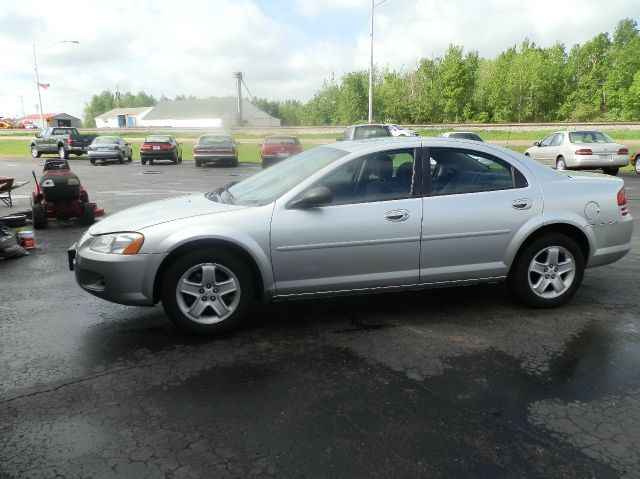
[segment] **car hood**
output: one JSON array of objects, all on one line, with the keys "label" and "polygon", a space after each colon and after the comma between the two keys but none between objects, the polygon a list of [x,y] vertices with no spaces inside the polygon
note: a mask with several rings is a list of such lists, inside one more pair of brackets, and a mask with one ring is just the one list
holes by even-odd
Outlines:
[{"label": "car hood", "polygon": [[127,209],[105,218],[93,225],[89,230],[90,234],[95,235],[126,231],[138,231],[158,224],[186,218],[209,214],[219,213],[232,210],[243,209],[247,207],[215,202],[205,197],[204,192],[180,197],[156,201]]}]

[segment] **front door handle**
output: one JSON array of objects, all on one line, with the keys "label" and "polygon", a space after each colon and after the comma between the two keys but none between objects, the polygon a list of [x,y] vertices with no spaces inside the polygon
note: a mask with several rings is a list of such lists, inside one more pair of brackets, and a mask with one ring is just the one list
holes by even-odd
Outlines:
[{"label": "front door handle", "polygon": [[529,198],[522,198],[520,199],[512,200],[511,205],[514,209],[521,210],[526,210],[531,208],[533,204],[533,201]]},{"label": "front door handle", "polygon": [[397,222],[403,221],[407,220],[410,216],[410,214],[408,210],[402,209],[397,210],[389,211],[385,213],[385,217],[388,221]]}]

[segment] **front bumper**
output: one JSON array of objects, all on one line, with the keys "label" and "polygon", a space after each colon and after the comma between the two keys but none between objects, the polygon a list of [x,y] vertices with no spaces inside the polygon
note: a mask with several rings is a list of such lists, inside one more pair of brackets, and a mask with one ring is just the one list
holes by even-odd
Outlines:
[{"label": "front bumper", "polygon": [[75,273],[76,282],[86,291],[96,296],[109,301],[126,305],[149,306],[154,305],[153,292],[155,273],[165,255],[154,254],[121,255],[95,252],[84,246],[74,244],[68,251],[69,268]]}]

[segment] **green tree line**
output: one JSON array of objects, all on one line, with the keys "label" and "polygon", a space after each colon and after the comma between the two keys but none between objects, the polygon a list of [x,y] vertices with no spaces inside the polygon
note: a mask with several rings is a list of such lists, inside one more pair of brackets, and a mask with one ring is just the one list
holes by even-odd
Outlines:
[{"label": "green tree line", "polygon": [[[625,19],[618,22],[613,35],[601,33],[582,45],[575,45],[569,51],[560,43],[547,47],[540,47],[527,39],[490,59],[481,58],[477,51],[465,51],[462,46],[450,45],[443,57],[421,60],[414,70],[375,69],[373,80],[373,108],[375,121],[414,124],[474,122],[484,123],[580,121],[619,121],[640,120],[640,34],[636,20]],[[253,104],[282,121],[282,125],[343,125],[366,121],[368,114],[368,71],[348,72],[338,79],[331,75],[309,101],[253,99]],[[114,93],[107,91],[93,97],[85,109],[85,121],[89,127],[95,117],[115,107],[117,102]],[[153,96],[141,92],[136,95],[126,93],[119,98],[120,107],[152,106],[157,103]]]},{"label": "green tree line", "polygon": [[[465,52],[462,46],[450,45],[444,56],[420,61],[416,69],[408,71],[378,70],[374,72],[373,107],[375,121],[414,124],[471,122],[483,123],[581,121],[617,121],[640,120],[640,36],[636,20],[624,19],[618,23],[612,36],[603,32],[582,45],[575,45],[568,52],[560,42],[545,49],[526,39],[518,46],[513,46],[492,59],[481,58],[476,51]],[[256,100],[256,105],[289,125],[342,125],[365,121],[368,115],[368,70],[345,73],[338,81],[335,77],[328,78],[309,102]]]}]

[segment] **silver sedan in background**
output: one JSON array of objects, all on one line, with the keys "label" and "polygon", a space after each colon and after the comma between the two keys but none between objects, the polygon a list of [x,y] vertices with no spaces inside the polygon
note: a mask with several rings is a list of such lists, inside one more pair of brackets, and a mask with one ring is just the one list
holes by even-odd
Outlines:
[{"label": "silver sedan in background", "polygon": [[130,144],[122,138],[114,136],[97,136],[88,148],[88,152],[91,164],[95,165],[97,161],[115,161],[122,163],[125,161],[132,162],[132,149]]},{"label": "silver sedan in background", "polygon": [[602,169],[605,174],[617,175],[620,167],[626,166],[629,162],[629,151],[627,146],[617,143],[604,133],[599,131],[562,131],[550,134],[539,142],[535,142],[533,146],[525,151],[525,155],[550,166],[555,166],[557,170],[574,169]]},{"label": "silver sedan in background", "polygon": [[508,149],[475,141],[428,138],[380,139],[341,142],[300,153],[244,180],[215,190],[131,208],[95,223],[69,250],[69,263],[81,288],[108,301],[131,305],[152,305],[161,301],[165,311],[178,327],[196,334],[219,333],[239,326],[250,314],[253,302],[330,295],[436,287],[504,281],[524,304],[536,308],[556,307],[571,299],[582,281],[584,269],[615,262],[629,251],[633,227],[622,179],[589,173],[563,174]]}]

